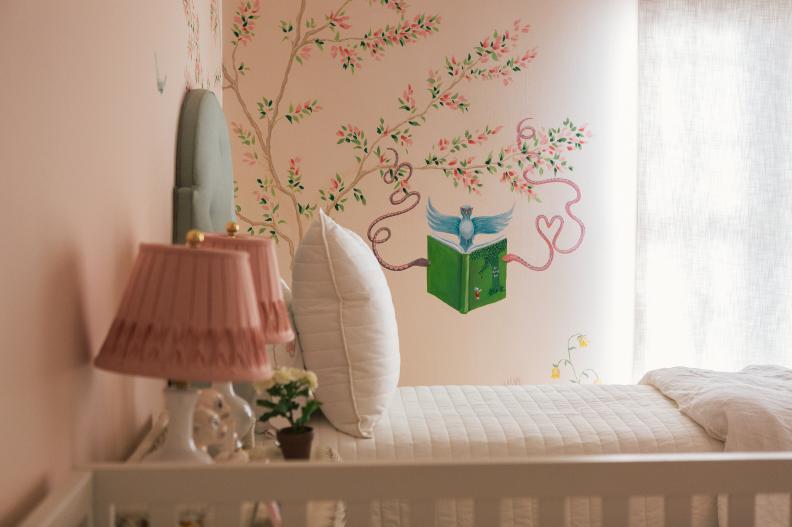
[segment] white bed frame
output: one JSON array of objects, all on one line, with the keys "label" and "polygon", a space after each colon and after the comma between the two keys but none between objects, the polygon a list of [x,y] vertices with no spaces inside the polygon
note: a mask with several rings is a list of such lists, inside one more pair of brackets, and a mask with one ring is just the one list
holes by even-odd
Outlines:
[{"label": "white bed frame", "polygon": [[792,493],[792,453],[749,453],[743,454],[680,454],[537,457],[484,461],[444,462],[354,462],[346,463],[294,462],[266,465],[234,465],[194,466],[165,464],[131,465],[113,464],[93,465],[74,473],[63,488],[49,496],[20,527],[112,527],[115,509],[148,504],[151,527],[175,527],[178,504],[203,503],[213,507],[215,527],[236,527],[242,525],[242,502],[279,500],[285,527],[306,526],[306,501],[322,499],[345,500],[349,527],[370,525],[369,503],[380,498],[396,498],[410,501],[411,525],[421,527],[435,525],[435,501],[442,498],[474,498],[475,526],[499,526],[500,499],[514,497],[538,497],[541,527],[565,526],[565,498],[572,496],[599,496],[603,499],[602,520],[605,527],[628,527],[628,497],[633,496],[664,496],[666,527],[686,527],[691,525],[691,496],[728,494],[729,527],[754,527],[755,495],[762,493]]}]

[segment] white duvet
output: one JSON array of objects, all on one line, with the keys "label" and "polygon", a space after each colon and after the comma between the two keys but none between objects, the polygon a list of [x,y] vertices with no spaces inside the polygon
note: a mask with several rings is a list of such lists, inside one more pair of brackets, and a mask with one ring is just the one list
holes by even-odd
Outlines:
[{"label": "white duvet", "polygon": [[652,386],[677,403],[680,411],[688,416],[701,426],[712,436],[724,442],[726,451],[792,451],[792,370],[778,366],[749,366],[739,372],[725,372],[679,367],[655,370],[646,374],[640,383]]},{"label": "white duvet", "polygon": [[[723,444],[678,410],[675,403],[651,386],[607,386],[544,385],[540,386],[458,386],[404,387],[398,389],[388,410],[375,428],[372,439],[358,439],[339,432],[323,421],[316,425],[317,444],[335,447],[343,460],[479,459],[544,454],[582,454],[702,452],[722,451]],[[651,527],[663,525],[663,509],[661,499],[631,499],[631,527]],[[599,527],[600,503],[598,499],[576,498],[569,501],[569,525],[576,527]],[[536,509],[531,499],[504,501],[503,512],[505,526],[537,526]],[[472,504],[464,500],[443,502],[439,517],[442,526],[471,526]],[[402,504],[384,501],[374,512],[375,525],[406,527],[409,510]],[[701,498],[695,501],[695,526],[716,526],[715,500]]]},{"label": "white duvet", "polygon": [[[725,372],[679,367],[656,370],[647,373],[640,383],[652,386],[677,403],[680,411],[690,417],[712,436],[724,442],[726,451],[734,452],[747,451],[792,451],[792,370],[778,366],[750,366],[739,372]],[[789,501],[787,496],[760,495],[757,501],[757,525],[764,527],[787,526],[789,517]],[[720,527],[727,527],[726,508],[725,500],[721,499],[719,505]]]}]

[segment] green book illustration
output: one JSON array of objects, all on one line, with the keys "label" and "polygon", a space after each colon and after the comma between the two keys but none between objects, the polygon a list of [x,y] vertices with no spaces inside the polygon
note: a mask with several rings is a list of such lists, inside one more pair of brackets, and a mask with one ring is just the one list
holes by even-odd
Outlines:
[{"label": "green book illustration", "polygon": [[457,244],[430,234],[427,238],[427,253],[430,264],[427,270],[427,291],[463,314],[475,309],[501,300],[506,297],[506,263],[502,259],[507,253],[507,238],[500,238],[493,241],[471,247],[465,252]]}]

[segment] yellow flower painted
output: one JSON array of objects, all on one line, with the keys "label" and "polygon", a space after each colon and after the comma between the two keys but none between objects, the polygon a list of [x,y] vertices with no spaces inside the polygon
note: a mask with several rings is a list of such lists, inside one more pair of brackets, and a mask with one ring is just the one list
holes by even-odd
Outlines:
[{"label": "yellow flower painted", "polygon": [[585,334],[579,333],[575,333],[567,338],[566,354],[556,362],[552,363],[551,378],[555,380],[561,378],[561,368],[568,368],[570,375],[569,382],[579,384],[589,383],[600,384],[599,374],[592,368],[588,368],[578,369],[574,363],[576,358],[573,354],[580,350],[589,346],[588,338]]}]

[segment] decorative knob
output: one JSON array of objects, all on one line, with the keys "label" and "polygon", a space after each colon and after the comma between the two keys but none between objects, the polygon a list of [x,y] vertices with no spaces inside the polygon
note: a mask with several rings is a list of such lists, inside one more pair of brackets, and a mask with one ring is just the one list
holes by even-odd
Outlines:
[{"label": "decorative knob", "polygon": [[235,237],[239,232],[240,230],[240,226],[237,222],[233,221],[229,221],[226,225],[226,230],[227,234],[231,237]]},{"label": "decorative knob", "polygon": [[190,247],[194,248],[197,247],[204,242],[204,233],[199,230],[194,229],[187,232],[186,237],[186,244]]}]

